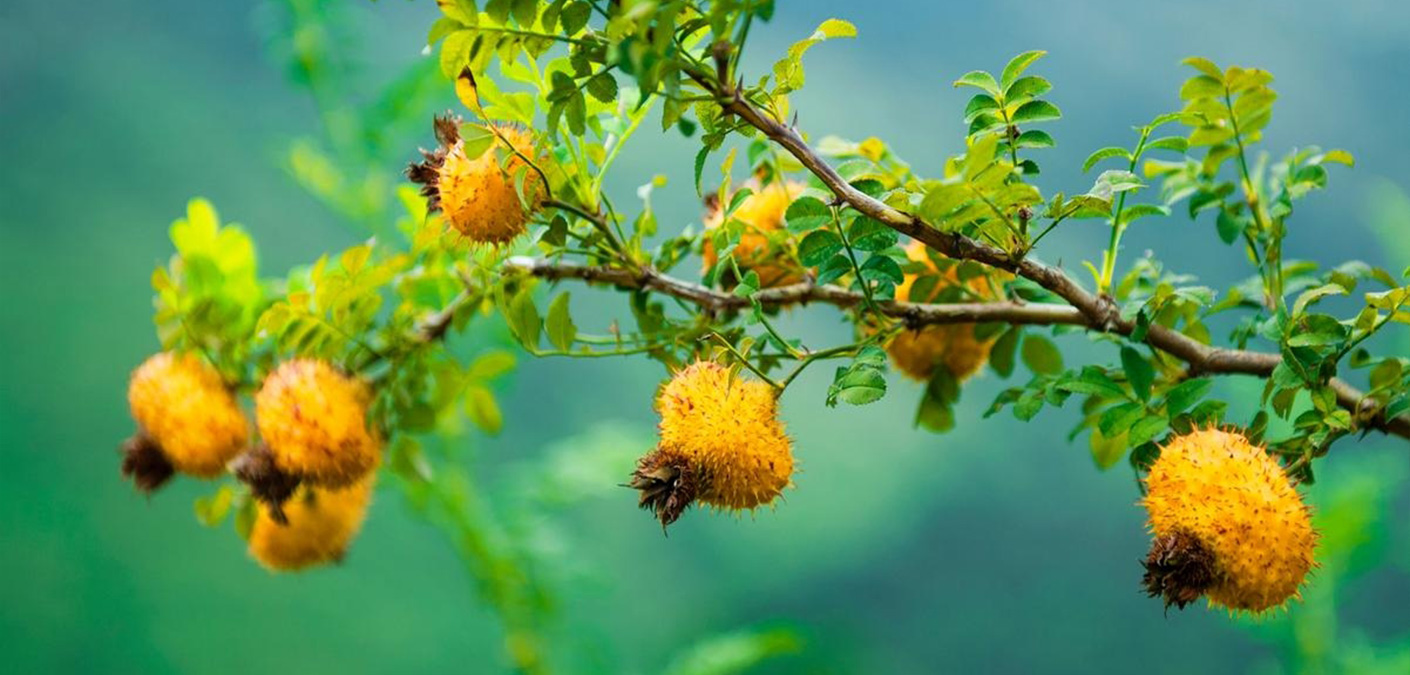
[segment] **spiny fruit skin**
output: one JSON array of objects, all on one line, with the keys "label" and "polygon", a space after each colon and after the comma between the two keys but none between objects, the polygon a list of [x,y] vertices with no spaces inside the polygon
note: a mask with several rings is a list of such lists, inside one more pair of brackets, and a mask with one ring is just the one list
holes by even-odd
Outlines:
[{"label": "spiny fruit skin", "polygon": [[679,457],[693,469],[698,479],[697,500],[715,507],[734,510],[749,509],[772,502],[790,482],[793,469],[791,442],[778,418],[775,390],[770,385],[732,375],[729,370],[714,362],[700,361],[678,372],[661,390],[655,403],[661,418],[658,451],[666,457]]},{"label": "spiny fruit skin", "polygon": [[312,566],[341,561],[364,521],[371,498],[374,474],[349,487],[335,489],[305,488],[282,506],[288,522],[282,523],[273,515],[269,506],[260,503],[250,534],[248,545],[250,554],[261,564],[272,571],[296,571]]},{"label": "spiny fruit skin", "polygon": [[[783,229],[785,225],[785,214],[791,202],[801,194],[804,187],[800,182],[779,180],[760,187],[756,182],[747,186],[755,190],[730,214],[730,218],[746,225],[734,250],[735,259],[742,272],[754,271],[760,278],[761,287],[772,287],[801,282],[803,270],[771,241],[769,234]],[[709,230],[724,225],[724,206],[716,203],[706,213],[705,224]],[[706,236],[703,254],[706,270],[714,266],[719,260],[710,237]]]},{"label": "spiny fruit skin", "polygon": [[[965,323],[927,326],[912,330],[908,329],[896,335],[887,346],[887,351],[896,367],[908,376],[918,380],[927,381],[935,374],[936,368],[942,366],[957,380],[962,381],[974,375],[986,364],[995,338],[979,339],[976,335],[976,324]],[[966,281],[970,290],[982,300],[997,300],[997,288],[988,276],[977,276]],[[941,292],[960,283],[956,267],[950,267],[943,273],[929,298],[917,298],[921,302],[933,301]],[[914,240],[906,249],[909,258],[935,269],[935,265],[929,258],[923,244]],[[910,292],[919,276],[909,273],[896,291],[896,299],[910,302]]]},{"label": "spiny fruit skin", "polygon": [[[515,125],[490,124],[490,132],[497,136],[493,143],[476,157],[469,157],[459,134],[459,120],[450,116],[438,116],[435,121],[436,135],[441,144],[435,151],[423,151],[425,161],[412,164],[407,173],[412,180],[423,184],[422,193],[428,197],[430,210],[443,210],[447,223],[465,237],[476,243],[501,244],[511,241],[525,232],[534,206],[540,202],[545,191],[542,177],[523,158],[534,157],[533,139],[529,132]],[[521,202],[516,186],[521,180],[525,202]]]},{"label": "spiny fruit skin", "polygon": [[331,488],[349,486],[378,467],[382,442],[378,434],[368,428],[367,411],[372,392],[362,380],[346,375],[322,360],[296,359],[282,363],[267,376],[255,399],[258,429],[278,468],[309,483]]},{"label": "spiny fruit skin", "polygon": [[1178,436],[1165,445],[1146,478],[1147,494],[1142,503],[1149,512],[1149,526],[1158,545],[1180,537],[1191,537],[1214,558],[1212,580],[1204,592],[1210,603],[1236,611],[1260,612],[1281,606],[1295,596],[1313,566],[1316,537],[1306,505],[1278,463],[1239,433],[1207,428]]},{"label": "spiny fruit skin", "polygon": [[227,463],[241,452],[248,440],[248,423],[235,398],[216,369],[194,354],[164,352],[152,356],[134,371],[129,384],[128,397],[132,414],[146,436],[170,465],[179,472],[203,478],[215,477],[224,471]]}]

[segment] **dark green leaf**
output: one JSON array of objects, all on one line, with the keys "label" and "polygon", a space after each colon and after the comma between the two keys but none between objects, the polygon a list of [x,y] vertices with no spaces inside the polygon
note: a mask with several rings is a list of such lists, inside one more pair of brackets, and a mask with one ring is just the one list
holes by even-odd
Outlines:
[{"label": "dark green leaf", "polygon": [[800,233],[819,228],[829,224],[832,216],[831,209],[819,199],[808,196],[803,196],[791,203],[786,211],[785,218],[789,232]]},{"label": "dark green leaf", "polygon": [[1123,346],[1121,350],[1121,361],[1129,383],[1137,397],[1144,401],[1149,400],[1155,373],[1150,363],[1136,350],[1128,346]]},{"label": "dark green leaf", "polygon": [[895,245],[898,239],[898,233],[888,226],[875,219],[868,216],[858,216],[852,222],[847,231],[848,241],[854,249],[864,251],[880,251]]},{"label": "dark green leaf", "polygon": [[836,233],[830,230],[815,230],[807,234],[799,245],[798,253],[801,262],[806,266],[818,266],[826,261],[843,248],[842,240]]},{"label": "dark green leaf", "polygon": [[1172,388],[1166,395],[1166,412],[1168,416],[1172,417],[1184,411],[1208,394],[1213,385],[1213,380],[1207,377],[1187,380]]}]

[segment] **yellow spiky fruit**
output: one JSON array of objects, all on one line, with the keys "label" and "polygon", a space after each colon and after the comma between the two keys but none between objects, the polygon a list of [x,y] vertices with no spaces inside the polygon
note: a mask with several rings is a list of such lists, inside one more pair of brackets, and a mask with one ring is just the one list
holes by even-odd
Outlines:
[{"label": "yellow spiky fruit", "polygon": [[[441,197],[441,205],[449,224],[470,240],[482,243],[506,243],[525,233],[533,209],[542,198],[543,181],[523,158],[534,158],[533,139],[527,131],[511,125],[493,125],[497,138],[494,144],[475,158],[466,157],[462,143],[449,152],[440,171],[438,186]],[[525,199],[521,202],[515,183],[521,179]]]},{"label": "yellow spiky fruit", "polygon": [[[1146,479],[1147,494],[1142,502],[1149,514],[1149,525],[1155,541],[1147,566],[1147,589],[1153,595],[1164,594],[1168,604],[1185,604],[1202,593],[1213,604],[1237,611],[1257,613],[1279,607],[1298,595],[1297,591],[1314,565],[1315,535],[1308,508],[1280,465],[1240,433],[1208,428],[1175,437],[1162,448]],[[1187,583],[1180,574],[1187,573],[1192,550],[1195,560],[1209,569],[1196,575],[1200,583]]]},{"label": "yellow spiky fruit", "polygon": [[277,468],[306,482],[330,488],[349,486],[365,477],[379,466],[382,442],[379,434],[369,427],[367,414],[372,392],[364,381],[344,374],[322,360],[296,359],[282,363],[268,375],[255,398],[256,420],[262,438]]},{"label": "yellow spiky fruit", "polygon": [[[760,278],[761,287],[773,287],[802,282],[803,270],[789,251],[782,248],[770,235],[785,229],[785,215],[789,205],[803,192],[804,184],[794,181],[778,180],[761,187],[754,182],[748,186],[754,190],[730,215],[730,219],[743,223],[745,227],[733,251],[736,261],[742,272],[754,271]],[[724,225],[724,205],[714,204],[706,214],[705,223],[708,231]],[[719,262],[712,239],[707,233],[702,256],[707,270]]]},{"label": "yellow spiky fruit", "polygon": [[[224,471],[227,463],[241,452],[248,440],[248,423],[235,398],[216,369],[196,355],[164,352],[150,357],[133,372],[129,385],[128,398],[132,415],[141,428],[139,445],[147,452],[158,452],[160,457],[152,456],[146,461],[167,462],[166,475],[159,477],[147,489],[157,487],[173,470],[190,475],[205,478],[215,477]],[[141,486],[144,479],[131,463],[134,459],[130,452],[124,463],[124,472],[133,474]]]},{"label": "yellow spiky fruit", "polygon": [[[895,336],[887,345],[887,351],[896,367],[907,376],[924,382],[933,377],[938,367],[943,367],[957,380],[962,381],[976,374],[986,363],[996,337],[981,339],[976,335],[976,325],[971,323],[926,326],[913,330],[905,330]],[[939,275],[939,281],[927,297],[914,299],[918,302],[932,302],[943,292],[961,283],[954,265],[939,273],[920,241],[914,241],[905,249],[910,260],[923,263]],[[967,280],[965,284],[978,301],[998,300],[998,285],[985,274]],[[919,276],[909,273],[896,291],[896,299],[911,302],[911,291]]]},{"label": "yellow spiky fruit", "polygon": [[428,197],[429,210],[442,210],[447,224],[466,238],[476,243],[499,244],[507,243],[525,233],[530,219],[546,192],[543,177],[528,160],[536,157],[533,138],[530,132],[516,125],[492,123],[485,130],[494,137],[490,145],[473,157],[467,154],[458,118],[449,115],[436,117],[434,128],[440,146],[431,151],[423,151],[424,161],[411,164],[406,175],[413,181],[423,185],[422,194]]},{"label": "yellow spiky fruit", "polygon": [[778,417],[776,395],[773,386],[736,375],[713,361],[700,361],[678,372],[659,392],[655,405],[661,417],[659,446],[639,461],[631,485],[641,491],[641,507],[653,509],[664,526],[672,522],[695,500],[726,510],[753,509],[773,502],[790,483],[794,466],[791,443]]},{"label": "yellow spiky fruit", "polygon": [[374,475],[369,475],[365,480],[341,489],[304,488],[281,506],[288,522],[282,522],[272,514],[270,505],[260,504],[250,532],[248,551],[259,563],[272,571],[296,571],[312,566],[341,561],[365,519],[371,499]]}]

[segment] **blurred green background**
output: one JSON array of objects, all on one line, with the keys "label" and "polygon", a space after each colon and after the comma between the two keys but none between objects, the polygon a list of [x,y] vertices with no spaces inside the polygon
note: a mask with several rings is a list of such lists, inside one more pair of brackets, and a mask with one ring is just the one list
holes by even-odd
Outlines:
[{"label": "blurred green background", "polygon": [[[147,500],[118,479],[116,446],[131,430],[124,395],[129,370],[158,347],[150,319],[150,270],[171,255],[166,228],[198,194],[254,233],[266,276],[356,242],[367,235],[291,179],[290,144],[338,144],[339,103],[321,105],[289,72],[289,13],[283,3],[196,3],[171,0],[5,1],[0,7],[0,479],[0,650],[6,672],[502,672],[501,633],[441,532],[414,518],[400,494],[385,483],[364,534],[343,566],[295,576],[272,576],[249,560],[231,528],[203,529],[192,516],[191,499],[209,489],[185,480]],[[651,394],[663,371],[647,360],[522,360],[504,391],[505,432],[463,442],[488,501],[519,502],[543,465],[590,489],[581,502],[535,518],[533,546],[554,561],[560,658],[578,672],[655,673],[696,640],[745,627],[790,627],[802,638],[802,652],[764,664],[759,672],[1381,672],[1410,673],[1410,445],[1374,436],[1338,444],[1309,493],[1326,534],[1322,569],[1289,615],[1257,623],[1198,608],[1166,614],[1137,590],[1146,538],[1130,469],[1096,470],[1083,442],[1066,443],[1072,411],[1046,412],[1031,424],[979,417],[1003,382],[988,374],[966,389],[958,430],[940,437],[910,428],[917,386],[895,380],[889,397],[869,407],[825,409],[826,368],[813,370],[783,399],[802,469],[781,507],[742,519],[691,512],[664,537],[627,491],[614,487],[652,440]],[[1132,141],[1130,126],[1174,108],[1185,55],[1271,69],[1281,98],[1265,145],[1276,153],[1310,143],[1352,150],[1359,163],[1295,216],[1287,254],[1332,263],[1354,257],[1398,271],[1410,263],[1410,156],[1404,120],[1410,105],[1410,5],[1389,1],[1258,3],[1011,2],[784,2],[750,47],[755,73],[829,15],[853,20],[861,38],[826,44],[808,55],[809,87],[795,97],[801,128],[820,135],[881,136],[926,174],[961,147],[964,94],[948,84],[970,68],[999,69],[1013,53],[1041,47],[1051,54],[1034,69],[1052,80],[1065,119],[1049,128],[1060,144],[1043,157],[1045,191],[1082,191],[1091,181],[1077,170],[1090,149]],[[417,65],[435,3],[343,0],[329,34],[346,67],[339,80],[354,108]],[[655,173],[672,179],[654,199],[664,229],[697,221],[689,140],[641,134],[610,183],[622,204]],[[1127,255],[1148,248],[1215,287],[1244,277],[1240,251],[1218,244],[1212,223],[1176,217],[1141,225],[1128,235]],[[429,113],[453,106],[448,88],[406,92],[425,120],[384,130],[388,177],[430,140]],[[1067,228],[1045,242],[1044,257],[1076,270],[1106,236],[1094,222]],[[794,311],[788,325],[818,344],[844,336],[833,309]],[[1218,390],[1246,415],[1260,384],[1229,378]],[[1410,353],[1410,336],[1392,331],[1380,350]],[[1071,335],[1073,353],[1113,357]],[[609,297],[583,305],[617,312],[623,303]],[[474,340],[504,342],[492,329]]]}]

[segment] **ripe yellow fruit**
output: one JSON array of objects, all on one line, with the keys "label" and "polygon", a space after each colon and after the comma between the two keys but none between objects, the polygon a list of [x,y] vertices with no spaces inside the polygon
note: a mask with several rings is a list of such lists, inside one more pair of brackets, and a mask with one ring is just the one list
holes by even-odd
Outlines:
[{"label": "ripe yellow fruit", "polygon": [[131,412],[142,430],[129,446],[123,473],[133,475],[141,488],[153,489],[167,478],[173,470],[203,478],[215,477],[224,471],[227,463],[241,452],[248,440],[248,424],[234,396],[216,369],[196,355],[166,352],[153,355],[134,371],[129,384],[128,396]]},{"label": "ripe yellow fruit", "polygon": [[[773,181],[761,187],[756,184],[748,185],[754,191],[730,214],[731,220],[737,220],[746,225],[734,250],[735,259],[742,272],[754,271],[760,278],[761,287],[767,288],[802,282],[803,269],[790,253],[771,240],[770,234],[784,229],[786,212],[791,202],[802,193],[804,186],[797,181]],[[714,204],[706,214],[705,223],[708,230],[724,225],[724,205]],[[706,236],[703,253],[706,270],[713,266],[719,261],[711,238]]]},{"label": "ripe yellow fruit", "polygon": [[641,507],[653,509],[664,525],[674,521],[693,500],[728,510],[752,509],[772,502],[790,482],[793,469],[791,442],[777,416],[776,392],[770,385],[732,375],[729,370],[713,362],[700,361],[680,371],[661,389],[655,404],[661,416],[659,447],[639,461],[631,486],[642,491]]},{"label": "ripe yellow fruit", "polygon": [[[981,339],[977,337],[975,323],[925,326],[914,330],[905,330],[895,336],[887,345],[887,351],[896,367],[907,376],[923,381],[929,380],[939,367],[943,367],[959,382],[976,374],[987,362],[990,351],[997,336]],[[998,285],[986,275],[969,278],[965,283],[976,302],[999,300]],[[917,302],[932,302],[942,293],[960,283],[957,267],[951,266],[939,275],[939,281],[926,298],[916,298]],[[926,248],[918,241],[913,241],[906,249],[909,259],[936,269],[926,252]],[[910,293],[919,275],[908,274],[896,291],[896,299],[910,302]]]},{"label": "ripe yellow fruit", "polygon": [[268,375],[255,398],[256,418],[260,434],[278,468],[309,483],[331,488],[348,486],[362,479],[379,465],[382,441],[379,435],[368,427],[367,412],[372,392],[362,380],[346,375],[321,360],[296,359],[282,363]]},{"label": "ripe yellow fruit", "polygon": [[1307,506],[1277,462],[1239,433],[1207,428],[1176,437],[1163,447],[1146,480],[1147,494],[1143,501],[1155,541],[1147,561],[1146,586],[1151,596],[1162,595],[1168,605],[1183,605],[1204,594],[1212,605],[1256,613],[1281,606],[1298,595],[1298,589],[1314,565],[1315,535]]},{"label": "ripe yellow fruit", "polygon": [[317,565],[341,561],[364,521],[370,503],[374,475],[351,486],[335,490],[306,487],[282,505],[288,523],[282,523],[272,515],[270,506],[260,503],[250,534],[248,545],[250,554],[265,567],[273,571],[294,571]]},{"label": "ripe yellow fruit", "polygon": [[[443,211],[447,224],[475,243],[505,244],[526,232],[531,215],[543,197],[545,190],[543,178],[525,159],[534,157],[533,139],[529,132],[515,125],[491,124],[488,131],[496,137],[489,147],[474,157],[467,156],[459,130],[459,120],[448,116],[438,116],[435,121],[436,135],[441,145],[434,151],[423,151],[424,161],[410,165],[406,174],[415,182],[423,184],[422,194],[429,198],[429,209]],[[523,194],[523,202],[518,191],[521,186]]]}]

